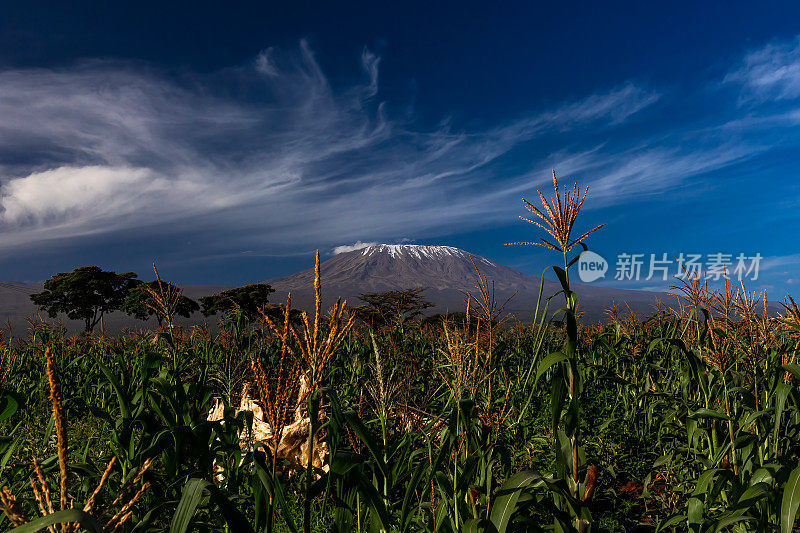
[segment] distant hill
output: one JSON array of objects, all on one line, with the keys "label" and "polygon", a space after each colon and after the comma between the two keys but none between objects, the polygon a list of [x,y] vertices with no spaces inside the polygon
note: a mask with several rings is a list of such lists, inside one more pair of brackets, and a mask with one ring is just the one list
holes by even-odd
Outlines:
[{"label": "distant hill", "polygon": [[[484,276],[494,283],[496,299],[502,302],[518,291],[505,309],[522,321],[530,320],[538,297],[540,278],[526,274],[483,257],[450,246],[398,245],[380,244],[336,255],[321,264],[323,303],[325,307],[332,306],[338,296],[344,297],[352,307],[360,305],[359,294],[417,287],[428,287],[423,296],[437,305],[427,312],[464,311],[464,291],[475,292],[476,276],[473,260]],[[584,314],[584,320],[592,322],[601,319],[606,308],[614,301],[623,306],[627,302],[636,313],[651,314],[657,297],[667,304],[667,293],[616,289],[589,285],[573,284],[573,290],[579,295],[579,304]],[[285,298],[288,292],[292,293],[293,307],[312,308],[314,299],[313,287],[314,269],[310,268],[292,275],[267,281],[277,290],[271,300],[277,302]],[[560,288],[560,284],[545,279],[544,296],[555,294]],[[557,307],[561,307],[562,299],[556,299]]]}]

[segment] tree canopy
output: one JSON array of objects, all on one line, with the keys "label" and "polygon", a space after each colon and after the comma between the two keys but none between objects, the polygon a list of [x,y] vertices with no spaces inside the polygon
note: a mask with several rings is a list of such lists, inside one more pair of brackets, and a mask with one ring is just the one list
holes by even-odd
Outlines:
[{"label": "tree canopy", "polygon": [[420,295],[427,288],[419,287],[396,291],[373,292],[361,294],[358,298],[366,304],[355,308],[356,312],[360,319],[374,325],[403,324],[421,315],[425,309],[432,307],[436,305]]},{"label": "tree canopy", "polygon": [[[281,304],[267,304],[262,309],[263,315],[267,317],[275,324],[282,324],[285,318],[286,303]],[[303,310],[292,308],[290,310],[290,322],[300,326],[303,312]]]},{"label": "tree canopy", "polygon": [[[148,282],[143,282],[135,280],[129,292],[120,309],[126,313],[140,320],[146,320],[155,314],[161,326],[162,321],[162,317],[156,312],[151,290],[158,292],[159,288],[159,280],[155,280]],[[195,312],[200,310],[199,304],[186,296],[180,295],[175,306],[175,314],[188,318]],[[178,287],[162,280],[160,282],[163,290],[168,291],[174,291],[177,295],[179,292]]]},{"label": "tree canopy", "polygon": [[105,314],[120,308],[127,297],[130,289],[138,282],[136,274],[132,272],[120,273],[105,271],[96,266],[78,267],[71,272],[56,273],[44,283],[44,291],[30,295],[33,303],[54,319],[59,313],[64,313],[70,320],[83,320],[86,332],[91,332],[102,319]]},{"label": "tree canopy", "polygon": [[269,294],[275,291],[269,284],[259,283],[226,290],[214,295],[206,296],[199,299],[202,306],[202,311],[205,317],[219,313],[226,316],[239,309],[250,322],[257,317],[261,308],[267,305]]}]

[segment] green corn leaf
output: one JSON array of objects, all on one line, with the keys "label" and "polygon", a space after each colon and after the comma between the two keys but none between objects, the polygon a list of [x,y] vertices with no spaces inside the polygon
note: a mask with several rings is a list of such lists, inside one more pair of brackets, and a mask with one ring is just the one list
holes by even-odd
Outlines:
[{"label": "green corn leaf", "polygon": [[116,377],[106,366],[99,362],[98,361],[98,366],[103,373],[104,374],[114,390],[117,396],[122,419],[130,418],[131,414],[130,404],[127,400],[124,392],[121,387],[119,382]]},{"label": "green corn leaf", "polygon": [[13,531],[21,533],[34,533],[42,530],[52,525],[68,523],[79,523],[83,528],[91,533],[103,533],[103,528],[92,516],[82,510],[74,509],[69,509],[56,512],[24,524],[13,529]]},{"label": "green corn leaf", "polygon": [[569,284],[567,280],[567,276],[565,271],[562,267],[554,266],[552,267],[558,278],[565,293],[569,293],[570,291]]},{"label": "green corn leaf", "polygon": [[188,529],[190,522],[196,511],[197,507],[202,499],[204,491],[210,482],[197,478],[193,478],[188,480],[183,489],[182,496],[174,515],[170,527],[170,533],[185,533]]},{"label": "green corn leaf", "polygon": [[48,446],[52,433],[54,429],[54,424],[55,420],[51,414],[46,428],[44,436],[43,441],[44,446]]},{"label": "green corn leaf", "polygon": [[360,477],[358,481],[359,492],[368,504],[373,514],[373,519],[377,519],[383,531],[390,531],[390,518],[385,503],[369,479],[365,477]]},{"label": "green corn leaf", "polygon": [[770,494],[769,490],[770,488],[766,483],[758,483],[748,488],[740,497],[736,504],[737,514],[740,514],[747,510]]},{"label": "green corn leaf", "polygon": [[521,494],[524,489],[530,486],[542,477],[537,473],[532,471],[523,471],[514,475],[503,483],[499,490],[499,494],[495,499],[490,515],[490,519],[499,533],[505,533],[513,515],[517,508],[517,504]]},{"label": "green corn leaf", "polygon": [[730,516],[723,518],[716,522],[714,529],[709,531],[716,532],[726,530],[730,526],[736,523],[743,522],[748,522],[757,520],[753,517],[747,516],[742,516],[736,515],[734,516]]},{"label": "green corn leaf", "polygon": [[22,441],[24,435],[20,435],[11,443],[3,455],[0,461],[0,472],[2,472],[6,467],[10,459],[17,447]]},{"label": "green corn leaf", "polygon": [[688,502],[687,516],[684,518],[688,521],[689,530],[693,532],[697,532],[703,520],[703,501],[696,497],[691,497]]},{"label": "green corn leaf", "polygon": [[551,408],[551,426],[553,433],[557,430],[561,417],[567,393],[567,385],[563,375],[556,375],[552,381]]},{"label": "green corn leaf", "polygon": [[670,516],[666,521],[660,523],[656,529],[656,533],[658,533],[678,524],[686,522],[687,518],[685,515],[678,514]]},{"label": "green corn leaf", "polygon": [[0,398],[0,418],[0,422],[6,420],[12,416],[16,413],[19,407],[19,403],[17,399],[12,395],[8,394]]},{"label": "green corn leaf", "polygon": [[554,365],[563,361],[567,360],[567,356],[561,352],[553,352],[547,356],[539,363],[534,383],[537,383],[540,378],[548,369]]},{"label": "green corn leaf", "polygon": [[417,487],[421,481],[424,473],[429,466],[426,461],[421,460],[414,472],[408,484],[402,506],[400,518],[400,524],[401,530],[405,530],[411,514],[409,513],[411,502],[416,492]]},{"label": "green corn leaf", "polygon": [[750,482],[751,486],[760,483],[764,483],[769,484],[773,483],[774,479],[774,472],[769,468],[763,467],[758,469],[751,475]]},{"label": "green corn leaf", "polygon": [[729,418],[726,414],[720,411],[705,408],[701,408],[688,415],[688,418],[693,419],[711,419],[728,420]]},{"label": "green corn leaf", "polygon": [[776,389],[776,393],[773,435],[773,441],[774,443],[773,452],[776,456],[778,452],[779,442],[778,436],[779,435],[782,416],[788,396],[792,390],[792,386],[781,382]]},{"label": "green corn leaf", "polygon": [[780,514],[781,518],[781,533],[791,533],[800,502],[800,466],[792,471],[787,482],[784,487],[783,495]]},{"label": "green corn leaf", "polygon": [[460,531],[467,533],[497,533],[497,530],[494,525],[489,520],[478,518],[480,519],[472,519],[468,520],[461,526]]}]

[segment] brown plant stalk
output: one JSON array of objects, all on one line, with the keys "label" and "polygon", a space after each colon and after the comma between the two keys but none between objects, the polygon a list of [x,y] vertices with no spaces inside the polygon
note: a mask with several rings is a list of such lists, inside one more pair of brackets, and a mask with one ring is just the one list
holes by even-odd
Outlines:
[{"label": "brown plant stalk", "polygon": [[307,382],[308,392],[316,389],[322,381],[324,368],[336,350],[352,329],[355,319],[355,315],[346,312],[347,302],[338,298],[329,316],[327,334],[321,335],[320,328],[322,299],[319,250],[317,250],[315,264],[315,316],[312,325],[306,312],[301,313],[301,325],[299,329],[292,323],[291,327],[293,334],[299,345],[300,351],[299,356]]},{"label": "brown plant stalk", "polygon": [[282,438],[288,415],[295,406],[293,402],[297,396],[300,383],[298,377],[300,365],[290,345],[291,321],[291,294],[288,294],[284,310],[284,320],[280,327],[273,322],[265,311],[261,310],[262,317],[279,337],[281,342],[281,354],[275,376],[271,379],[264,367],[260,358],[254,355],[251,359],[251,365],[256,381],[265,416],[272,432],[272,442],[273,454],[277,454]]},{"label": "brown plant stalk", "polygon": [[48,346],[45,352],[47,374],[50,388],[50,395],[57,438],[59,470],[60,472],[60,507],[62,510],[67,509],[67,485],[68,481],[67,460],[68,447],[66,429],[67,424],[63,406],[63,402],[60,385],[55,367],[54,355]]},{"label": "brown plant stalk", "polygon": [[147,307],[151,309],[156,313],[160,324],[166,324],[168,328],[172,328],[174,322],[174,318],[181,298],[181,289],[173,284],[162,282],[155,264],[153,263],[153,268],[156,278],[157,284],[157,290],[147,286],[146,290],[152,300],[146,302]]}]

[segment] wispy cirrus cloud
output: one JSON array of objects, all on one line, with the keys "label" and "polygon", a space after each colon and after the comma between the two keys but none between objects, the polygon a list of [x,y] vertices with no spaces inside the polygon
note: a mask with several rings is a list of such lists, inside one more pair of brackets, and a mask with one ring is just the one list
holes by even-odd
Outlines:
[{"label": "wispy cirrus cloud", "polygon": [[[345,86],[331,84],[307,43],[301,42],[296,50],[265,49],[248,64],[207,75],[165,73],[141,64],[111,61],[87,61],[66,69],[0,70],[0,247],[39,246],[54,239],[87,239],[112,232],[167,235],[174,232],[215,238],[193,238],[198,255],[216,256],[254,249],[278,254],[319,246],[344,250],[370,242],[444,234],[508,222],[518,214],[519,198],[548,182],[550,166],[592,187],[593,206],[626,205],[639,197],[663,194],[705,174],[734,166],[771,150],[799,145],[797,135],[786,135],[786,128],[796,123],[796,111],[785,109],[740,117],[732,101],[729,110],[700,119],[674,119],[668,107],[653,118],[647,111],[670,105],[660,91],[632,82],[525,114],[499,124],[467,131],[446,119],[436,128],[424,128],[406,113],[398,116],[380,98],[379,57],[366,49],[361,56],[361,78]],[[749,97],[772,94],[794,99],[798,44],[769,44],[764,50],[751,52],[725,78],[725,84],[736,84]],[[638,122],[635,132],[625,129]]]},{"label": "wispy cirrus cloud", "polygon": [[795,273],[800,265],[800,254],[796,253],[795,254],[791,254],[779,256],[769,256],[764,258],[760,266],[761,270],[766,271],[784,269],[785,274],[793,270]]},{"label": "wispy cirrus cloud", "polygon": [[800,36],[790,41],[777,41],[757,49],[753,50],[746,54],[738,67],[727,74],[723,81],[727,83],[734,83],[742,86],[742,97],[744,101],[791,100],[800,97]]},{"label": "wispy cirrus cloud", "polygon": [[5,70],[0,75],[0,246],[33,245],[44,240],[72,238],[113,231],[168,231],[188,228],[200,234],[207,228],[226,235],[225,244],[292,246],[359,238],[363,232],[411,234],[455,222],[470,224],[467,208],[475,202],[474,186],[487,178],[491,166],[516,148],[543,135],[587,128],[611,128],[654,103],[660,95],[631,83],[480,131],[457,130],[447,123],[433,130],[420,129],[411,119],[391,117],[377,97],[380,58],[366,49],[361,58],[363,81],[345,87],[333,88],[306,42],[293,51],[265,50],[250,64],[209,75],[170,76],[144,65],[110,61],[87,61],[70,68]]}]

